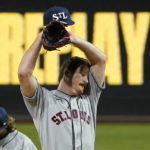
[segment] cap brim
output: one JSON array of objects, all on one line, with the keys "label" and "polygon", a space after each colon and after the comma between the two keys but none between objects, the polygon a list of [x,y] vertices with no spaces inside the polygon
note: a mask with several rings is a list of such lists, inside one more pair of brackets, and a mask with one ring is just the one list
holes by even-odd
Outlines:
[{"label": "cap brim", "polygon": [[67,22],[67,25],[71,25],[75,24],[75,22],[71,20],[68,24]]}]

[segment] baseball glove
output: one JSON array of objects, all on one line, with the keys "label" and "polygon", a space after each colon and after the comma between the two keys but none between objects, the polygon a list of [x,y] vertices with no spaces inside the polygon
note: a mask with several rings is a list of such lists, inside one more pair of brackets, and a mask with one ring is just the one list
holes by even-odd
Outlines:
[{"label": "baseball glove", "polygon": [[70,39],[69,34],[65,28],[65,25],[62,23],[57,21],[53,21],[49,23],[43,31],[42,39],[42,43],[44,48],[45,49],[49,51],[56,50],[58,48],[70,43]]}]

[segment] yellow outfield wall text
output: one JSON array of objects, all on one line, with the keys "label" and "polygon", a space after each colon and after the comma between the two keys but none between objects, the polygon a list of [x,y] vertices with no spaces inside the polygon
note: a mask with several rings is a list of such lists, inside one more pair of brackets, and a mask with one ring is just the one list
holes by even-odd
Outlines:
[{"label": "yellow outfield wall text", "polygon": [[[122,32],[123,37],[126,56],[127,68],[127,79],[128,85],[142,85],[144,81],[144,55],[146,42],[149,30],[150,15],[149,12],[137,12],[136,14],[132,12],[120,12],[119,14],[115,12],[97,12],[94,14],[93,25],[93,29],[89,30],[93,31],[92,38],[92,43],[100,49],[107,55],[106,74],[106,80],[107,84],[112,85],[123,85],[123,79],[121,51],[119,32]],[[19,84],[17,72],[20,61],[25,52],[30,46],[40,31],[43,23],[43,12],[27,12],[23,14],[15,12],[0,12],[0,85],[17,85]],[[72,56],[78,56],[85,57],[84,53],[77,48],[71,45],[67,45],[67,46],[60,48],[60,51],[47,52],[42,48],[40,55],[42,55],[44,59],[43,65],[44,64],[43,68],[40,67],[40,57],[39,57],[35,67],[34,74],[37,78],[40,84],[51,85],[58,85],[58,79],[60,59],[60,55],[71,53]],[[83,39],[87,40],[88,34],[88,19],[87,21],[88,15],[86,12],[74,12],[71,19],[75,21],[75,25],[67,27],[67,29]],[[121,31],[119,31],[119,23],[120,25]]]}]

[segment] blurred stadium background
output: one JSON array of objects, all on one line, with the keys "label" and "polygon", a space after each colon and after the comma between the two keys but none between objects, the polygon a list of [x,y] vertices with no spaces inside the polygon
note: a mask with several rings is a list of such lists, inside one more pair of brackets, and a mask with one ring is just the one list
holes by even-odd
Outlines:
[{"label": "blurred stadium background", "polygon": [[[22,0],[14,0],[12,1],[2,1],[0,7],[0,99],[0,105],[6,108],[9,114],[10,114],[16,118],[17,128],[28,135],[35,143],[39,147],[39,143],[36,131],[32,123],[31,117],[27,111],[23,102],[17,77],[17,71],[19,63],[24,52],[30,45],[40,30],[43,24],[42,19],[43,12],[50,7],[54,5],[64,6],[69,9],[76,24],[68,29],[82,38],[87,39],[105,52],[108,59],[106,73],[106,88],[103,92],[98,107],[97,129],[96,150],[146,150],[150,149],[149,139],[150,139],[150,83],[150,37],[149,33],[150,15],[150,6],[148,1],[111,0],[81,0],[72,1],[74,0],[32,0],[28,1]],[[61,52],[47,53],[42,50],[35,72],[40,84],[50,89],[56,88],[58,83],[57,79],[59,67],[63,60],[72,55],[76,55],[83,56],[83,54],[77,49],[67,45],[66,49],[61,48]]]}]

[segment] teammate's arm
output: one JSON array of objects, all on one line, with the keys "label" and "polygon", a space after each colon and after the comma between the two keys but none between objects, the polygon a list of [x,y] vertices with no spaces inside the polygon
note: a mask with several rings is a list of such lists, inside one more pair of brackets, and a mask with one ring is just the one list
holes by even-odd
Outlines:
[{"label": "teammate's arm", "polygon": [[69,32],[70,36],[71,42],[72,43],[84,52],[90,62],[92,66],[91,67],[92,71],[95,75],[99,81],[100,84],[102,84],[104,80],[105,67],[106,63],[106,55],[96,47],[92,44],[82,39],[81,39],[73,34],[74,33]]},{"label": "teammate's arm", "polygon": [[21,61],[18,71],[18,76],[20,83],[21,88],[24,95],[28,97],[32,97],[35,91],[37,86],[37,82],[35,78],[32,74],[35,67],[36,61],[37,59],[42,45],[41,41],[42,31],[37,37],[31,46],[24,55]]}]

